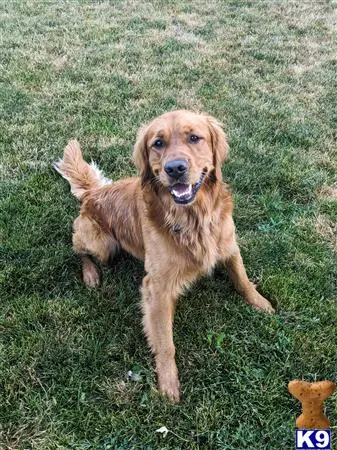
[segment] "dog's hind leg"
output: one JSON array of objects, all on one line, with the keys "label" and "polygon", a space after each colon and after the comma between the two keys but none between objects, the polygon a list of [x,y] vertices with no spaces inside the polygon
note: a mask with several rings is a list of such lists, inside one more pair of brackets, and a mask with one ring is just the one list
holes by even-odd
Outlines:
[{"label": "dog's hind leg", "polygon": [[73,248],[75,252],[81,256],[83,282],[89,287],[95,287],[99,285],[100,281],[100,272],[98,267],[94,260],[96,260],[104,264],[108,263],[113,258],[119,247],[117,242],[112,235],[108,234],[87,216],[80,215],[74,222],[73,227]]}]

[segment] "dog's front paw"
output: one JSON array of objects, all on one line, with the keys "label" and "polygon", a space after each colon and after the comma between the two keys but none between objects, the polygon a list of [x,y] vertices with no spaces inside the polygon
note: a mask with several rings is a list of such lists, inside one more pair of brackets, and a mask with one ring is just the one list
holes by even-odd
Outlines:
[{"label": "dog's front paw", "polygon": [[180,387],[178,378],[174,379],[167,379],[159,381],[158,380],[159,389],[160,393],[166,397],[172,402],[176,403],[180,401]]},{"label": "dog's front paw", "polygon": [[161,368],[157,367],[158,382],[158,386],[160,393],[166,397],[171,401],[176,403],[180,401],[180,385],[178,376],[178,372],[176,367],[175,362],[167,364],[160,367]]},{"label": "dog's front paw", "polygon": [[86,268],[86,270],[83,270],[83,280],[86,286],[90,288],[95,288],[99,286],[100,282],[100,275],[97,269],[93,266],[90,269]]},{"label": "dog's front paw", "polygon": [[266,299],[256,291],[254,293],[247,298],[248,303],[250,303],[255,309],[266,312],[267,313],[273,313],[276,311],[275,310],[267,299]]}]

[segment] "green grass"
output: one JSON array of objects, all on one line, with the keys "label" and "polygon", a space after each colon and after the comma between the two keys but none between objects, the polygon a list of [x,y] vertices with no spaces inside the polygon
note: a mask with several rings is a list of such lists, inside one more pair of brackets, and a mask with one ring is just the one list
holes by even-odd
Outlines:
[{"label": "green grass", "polygon": [[[337,341],[336,235],[337,209],[336,143],[337,105],[336,1],[194,1],[36,2],[8,1],[1,4],[1,56],[0,217],[1,262],[0,281],[1,313],[0,394],[0,449],[197,449],[256,450],[293,448],[294,421],[301,407],[287,392],[287,382],[294,378],[336,380]],[[120,255],[111,269],[104,269],[104,284],[96,291],[88,291],[81,282],[79,262],[71,249],[71,226],[79,208],[66,183],[50,167],[71,137],[80,139],[87,158],[93,158],[113,180],[136,173],[130,155],[139,124],[163,112],[180,107],[209,112],[226,123],[232,155],[222,172],[232,187],[236,204],[235,217],[243,255],[250,277],[259,282],[259,290],[277,306],[276,316],[261,315],[240,301],[223,271],[217,269],[212,277],[201,280],[180,301],[174,330],[183,394],[181,405],[171,405],[157,394],[151,358],[142,333],[138,290],[143,274],[143,264],[126,255]],[[327,411],[333,425],[337,425],[336,394],[327,403]],[[164,438],[154,431],[163,425],[172,431]],[[138,375],[134,382],[127,379],[129,369]]]}]

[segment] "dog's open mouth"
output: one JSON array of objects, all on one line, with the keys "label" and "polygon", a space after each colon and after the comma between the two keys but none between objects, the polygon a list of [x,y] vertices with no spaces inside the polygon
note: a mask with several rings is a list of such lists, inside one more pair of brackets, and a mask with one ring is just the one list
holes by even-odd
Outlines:
[{"label": "dog's open mouth", "polygon": [[168,188],[175,202],[179,204],[187,204],[193,201],[195,197],[203,182],[207,172],[202,172],[202,173],[198,181],[194,184],[176,183]]}]

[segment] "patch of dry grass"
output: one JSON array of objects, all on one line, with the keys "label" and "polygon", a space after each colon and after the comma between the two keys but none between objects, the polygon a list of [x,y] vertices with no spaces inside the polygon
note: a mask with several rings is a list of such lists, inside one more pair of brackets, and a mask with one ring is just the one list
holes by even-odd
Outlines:
[{"label": "patch of dry grass", "polygon": [[337,248],[337,223],[333,222],[328,216],[321,214],[317,217],[316,226],[316,228],[317,232],[323,236],[327,241],[331,242],[334,247]]}]

